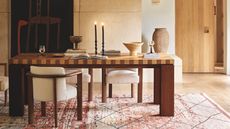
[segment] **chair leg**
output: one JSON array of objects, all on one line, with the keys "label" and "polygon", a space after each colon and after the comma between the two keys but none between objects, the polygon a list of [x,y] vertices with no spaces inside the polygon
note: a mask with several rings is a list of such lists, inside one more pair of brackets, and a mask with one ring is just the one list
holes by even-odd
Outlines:
[{"label": "chair leg", "polygon": [[31,25],[32,24],[28,23],[28,30],[27,35],[26,48],[27,53],[29,50],[29,48],[30,44],[29,46],[30,39],[30,35],[31,31],[30,33],[31,29]]},{"label": "chair leg", "polygon": [[35,27],[35,50],[39,49],[38,48],[38,24],[36,24]]},{"label": "chair leg", "polygon": [[42,116],[46,116],[46,102],[43,102],[42,100],[41,105],[41,114]]},{"label": "chair leg", "polygon": [[34,114],[33,115],[34,111],[34,101],[32,97],[31,99],[28,103],[28,122],[29,124],[33,124]]},{"label": "chair leg", "polygon": [[48,24],[46,24],[46,47],[48,51],[49,49],[49,45],[50,31],[50,25]]},{"label": "chair leg", "polygon": [[93,69],[91,68],[89,68],[89,74],[91,75],[91,79],[89,83],[88,84],[88,102],[92,101],[93,99]]},{"label": "chair leg", "polygon": [[57,36],[57,48],[59,51],[60,45],[60,23],[58,23],[58,27]]},{"label": "chair leg", "polygon": [[112,98],[112,84],[109,84],[109,98]]},{"label": "chair leg", "polygon": [[34,114],[33,116],[34,111],[34,107],[33,92],[33,88],[32,77],[28,77],[28,122],[29,124],[33,124],[33,122]]},{"label": "chair leg", "polygon": [[77,120],[80,121],[82,120],[82,73],[81,73],[77,75],[77,85],[78,83],[77,90]]},{"label": "chair leg", "polygon": [[58,125],[57,122],[57,101],[55,101],[54,104],[54,112],[55,124],[56,129]]},{"label": "chair leg", "polygon": [[54,115],[55,123],[55,127],[56,129],[58,125],[57,122],[57,90],[56,83],[56,79],[53,80],[54,84],[53,88],[55,89],[53,89],[54,93],[54,97],[53,95],[54,99]]},{"label": "chair leg", "polygon": [[131,87],[131,98],[135,97],[134,96],[134,84],[132,82]]},{"label": "chair leg", "polygon": [[4,106],[8,105],[7,104],[7,90],[5,90],[5,101]]},{"label": "chair leg", "polygon": [[139,80],[138,87],[138,103],[142,103],[142,97],[143,93],[142,95],[143,91],[143,69],[144,68],[140,67],[138,69]]},{"label": "chair leg", "polygon": [[106,77],[106,68],[102,68],[102,103],[106,103],[107,101],[107,90]]}]

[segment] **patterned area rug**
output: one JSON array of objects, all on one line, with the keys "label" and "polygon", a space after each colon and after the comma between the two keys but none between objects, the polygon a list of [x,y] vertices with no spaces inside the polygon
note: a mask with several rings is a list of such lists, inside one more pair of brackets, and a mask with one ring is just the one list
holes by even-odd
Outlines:
[{"label": "patterned area rug", "polygon": [[[115,97],[112,99],[108,99],[108,103],[104,104],[100,103],[101,97],[96,97],[94,106],[89,106],[87,102],[84,102],[84,113],[82,122],[77,121],[76,106],[76,101],[73,99],[66,102],[60,102],[58,107],[58,123],[60,129],[64,128],[73,129],[77,128],[86,129],[153,129],[230,129],[230,119],[229,115],[212,101],[206,95],[202,94],[189,94],[185,95],[175,95],[175,117],[163,117],[159,116],[159,106],[148,103],[152,101],[152,96],[144,96],[144,103],[140,104],[136,103],[136,98],[120,97]],[[23,117],[8,117],[7,110],[8,112],[8,108],[2,106],[2,102],[0,102],[0,128],[13,128],[11,129],[20,128],[30,129],[35,128],[53,128],[54,122],[52,105],[50,102],[47,107],[47,117],[41,117],[40,110],[40,105],[36,103],[35,114],[35,120],[34,125],[27,125],[27,116]]]}]

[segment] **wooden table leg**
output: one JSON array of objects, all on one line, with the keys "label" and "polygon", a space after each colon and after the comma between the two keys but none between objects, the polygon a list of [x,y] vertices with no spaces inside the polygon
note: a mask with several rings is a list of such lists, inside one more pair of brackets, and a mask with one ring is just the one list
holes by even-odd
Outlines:
[{"label": "wooden table leg", "polygon": [[163,116],[173,116],[174,114],[174,65],[161,65],[161,72],[160,70],[161,76],[160,75],[161,79],[161,94],[160,111],[160,115]]},{"label": "wooden table leg", "polygon": [[106,68],[102,68],[102,103],[106,103],[107,101],[107,91],[106,78]]},{"label": "wooden table leg", "polygon": [[12,116],[23,116],[24,114],[24,86],[22,85],[22,81],[21,77],[22,75],[21,70],[22,66],[20,65],[16,65],[10,64],[9,67],[9,115]]},{"label": "wooden table leg", "polygon": [[143,87],[143,68],[139,67],[141,68],[138,68],[139,81],[138,86],[138,101],[137,99],[138,103],[142,103],[142,99]]},{"label": "wooden table leg", "polygon": [[91,79],[90,82],[88,84],[88,100],[89,102],[93,100],[93,70],[94,69],[90,68],[88,69],[89,73],[90,77],[91,75]]},{"label": "wooden table leg", "polygon": [[160,87],[160,67],[156,67],[155,69],[154,67],[154,87],[153,85],[154,89],[154,94],[153,92],[154,96],[154,104],[160,104],[160,90],[161,92]]},{"label": "wooden table leg", "polygon": [[80,74],[78,74],[77,77],[77,120],[82,120],[82,73]]}]

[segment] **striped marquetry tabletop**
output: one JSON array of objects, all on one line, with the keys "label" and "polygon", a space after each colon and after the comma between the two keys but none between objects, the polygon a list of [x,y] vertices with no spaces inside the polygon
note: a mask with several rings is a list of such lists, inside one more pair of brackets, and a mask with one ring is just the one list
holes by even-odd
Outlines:
[{"label": "striped marquetry tabletop", "polygon": [[19,55],[14,57],[10,59],[9,58],[9,63],[12,64],[29,64],[36,65],[49,64],[53,65],[58,64],[68,65],[75,64],[79,64],[83,65],[85,64],[89,65],[106,64],[123,64],[127,65],[136,64],[174,64],[174,60],[170,55],[166,54],[160,54],[160,58],[152,59],[147,59],[143,58],[143,55],[140,55],[136,57],[128,56],[127,54],[123,54],[120,56],[113,56],[109,57],[106,59],[77,59],[73,58],[70,56],[56,57],[52,55],[54,54],[48,54],[44,56],[40,56],[37,54],[21,54]]}]

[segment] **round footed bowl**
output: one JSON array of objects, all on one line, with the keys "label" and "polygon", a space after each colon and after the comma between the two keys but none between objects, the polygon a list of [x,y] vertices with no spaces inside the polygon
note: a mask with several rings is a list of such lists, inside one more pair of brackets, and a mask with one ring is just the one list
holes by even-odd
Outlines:
[{"label": "round footed bowl", "polygon": [[127,42],[123,43],[130,52],[130,56],[137,56],[138,50],[138,49],[142,47],[143,43],[144,42]]}]

